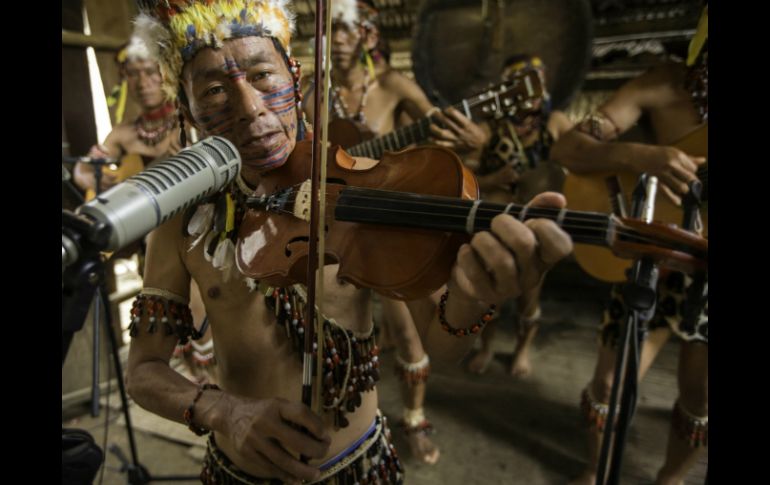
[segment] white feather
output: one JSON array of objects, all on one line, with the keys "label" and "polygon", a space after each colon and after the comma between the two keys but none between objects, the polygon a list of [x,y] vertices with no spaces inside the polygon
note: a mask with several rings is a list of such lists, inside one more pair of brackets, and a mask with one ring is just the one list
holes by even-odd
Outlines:
[{"label": "white feather", "polygon": [[212,262],[212,258],[209,254],[207,250],[210,245],[212,240],[216,237],[218,237],[218,234],[212,230],[207,235],[204,240],[203,254],[207,262]]},{"label": "white feather", "polygon": [[244,280],[246,284],[250,291],[255,291],[258,287],[258,283],[256,279],[248,277],[245,277]]},{"label": "white feather", "polygon": [[214,267],[223,271],[223,278],[226,283],[232,276],[232,269],[234,265],[235,249],[233,242],[229,239],[226,239],[218,244],[212,260],[212,264]]},{"label": "white feather", "polygon": [[189,245],[188,251],[191,251],[205,236],[212,226],[214,213],[214,204],[208,203],[210,204],[202,204],[198,206],[194,214],[189,221],[187,229],[188,234],[196,237],[194,241]]},{"label": "white feather", "polygon": [[128,58],[131,59],[131,49],[133,45],[137,53],[143,52],[147,55],[141,59],[160,59],[160,49],[161,45],[170,45],[171,37],[170,32],[156,19],[146,14],[142,13],[134,20],[134,31],[129,45]]},{"label": "white feather", "polygon": [[332,3],[332,15],[333,19],[341,21],[348,25],[355,25],[359,23],[359,14],[356,0],[334,0]]}]

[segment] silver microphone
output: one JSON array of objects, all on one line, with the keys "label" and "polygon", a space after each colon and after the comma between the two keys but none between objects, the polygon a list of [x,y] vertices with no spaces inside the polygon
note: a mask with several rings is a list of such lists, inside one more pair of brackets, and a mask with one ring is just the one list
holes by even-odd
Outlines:
[{"label": "silver microphone", "polygon": [[[172,217],[204,198],[221,190],[238,175],[241,165],[241,158],[235,146],[223,137],[208,137],[173,156],[111,188],[77,209],[77,213],[96,221],[102,222],[112,229],[106,251],[115,251],[137,240]],[[63,244],[63,259],[65,251]]]}]

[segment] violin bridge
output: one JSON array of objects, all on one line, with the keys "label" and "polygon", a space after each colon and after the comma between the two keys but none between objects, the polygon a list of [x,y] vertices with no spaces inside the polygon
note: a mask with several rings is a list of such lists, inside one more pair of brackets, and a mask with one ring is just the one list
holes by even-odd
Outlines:
[{"label": "violin bridge", "polygon": [[311,192],[311,181],[309,178],[298,187],[294,203],[293,210],[294,216],[308,222],[310,221],[311,200],[310,196]]}]

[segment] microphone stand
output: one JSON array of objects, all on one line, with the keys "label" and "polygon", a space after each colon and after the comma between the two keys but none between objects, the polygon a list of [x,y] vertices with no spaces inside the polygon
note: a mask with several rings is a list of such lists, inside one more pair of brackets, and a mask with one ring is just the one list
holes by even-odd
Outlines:
[{"label": "microphone stand", "polygon": [[[638,371],[641,345],[647,330],[646,324],[655,310],[658,269],[650,257],[642,257],[634,263],[628,275],[628,281],[623,288],[623,298],[628,311],[626,323],[622,328],[619,341],[608,414],[603,435],[597,473],[596,485],[617,485],[619,480],[623,449],[629,423],[635,411],[638,387]],[[642,173],[633,194],[632,217],[650,221],[652,217],[657,186],[657,178]],[[617,414],[617,425],[614,423]]]},{"label": "microphone stand", "polygon": [[[111,308],[108,299],[102,298],[102,295],[109,295],[106,286],[106,281],[103,279],[94,289],[95,294],[93,318],[92,363],[91,413],[91,417],[98,417],[100,413],[100,345],[101,341],[100,328],[100,305],[104,305],[104,310],[107,315],[107,324],[111,326],[112,322]],[[88,163],[94,168],[95,190],[96,197],[102,192],[103,166],[115,163],[111,159],[105,158],[92,158]],[[102,266],[102,271],[107,267]]]},{"label": "microphone stand", "polygon": [[[91,404],[91,414],[93,418],[99,416],[100,402],[100,368],[99,364],[100,360],[100,333],[99,329],[100,315],[100,303],[103,299],[103,295],[107,295],[106,287],[106,283],[103,279],[95,289],[96,298],[94,301],[93,324],[92,381]],[[91,162],[94,169],[95,185],[95,193],[97,197],[101,192],[101,183],[103,176],[103,167],[107,160],[101,159]],[[107,325],[112,326],[110,306],[108,299],[105,303],[105,312],[107,315]],[[103,265],[102,270],[106,269]]]},{"label": "microphone stand", "polygon": [[[629,275],[629,282],[624,286],[623,295],[628,311],[627,323],[622,330],[607,419],[603,436],[596,485],[618,484],[626,433],[636,405],[638,386],[638,374],[641,345],[647,330],[646,325],[655,310],[658,269],[649,258],[643,257],[634,264]],[[693,282],[688,289],[683,312],[683,326],[695,326],[700,313],[708,298],[707,272],[702,271],[693,275]],[[643,173],[633,195],[633,217],[651,220],[655,194],[655,179]],[[693,232],[699,232],[699,208],[701,203],[702,185],[698,180],[689,183],[689,189],[683,200],[684,213],[682,227]],[[617,426],[614,420],[618,413]]]},{"label": "microphone stand", "polygon": [[[62,210],[63,263],[62,284],[62,367],[65,360],[74,333],[82,329],[91,302],[96,294],[94,317],[94,389],[91,394],[97,398],[92,401],[92,415],[95,408],[98,416],[98,391],[99,303],[105,308],[105,323],[110,344],[113,363],[116,373],[131,455],[130,463],[116,444],[110,445],[110,450],[122,462],[121,471],[128,474],[128,483],[132,485],[143,485],[153,481],[173,481],[196,480],[198,476],[152,476],[146,468],[139,463],[136,445],[125,388],[116,335],[113,327],[108,294],[104,286],[104,264],[101,253],[107,246],[111,231],[109,226],[80,217],[68,211]],[[96,184],[96,193],[100,194],[103,161],[94,164]],[[65,258],[69,264],[64,268]]]}]

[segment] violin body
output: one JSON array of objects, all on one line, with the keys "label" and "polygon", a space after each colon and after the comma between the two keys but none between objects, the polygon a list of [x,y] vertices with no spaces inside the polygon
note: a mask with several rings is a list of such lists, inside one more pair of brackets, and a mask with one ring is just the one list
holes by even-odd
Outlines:
[{"label": "violin body", "polygon": [[[476,200],[479,193],[475,178],[454,153],[447,149],[432,147],[419,147],[384,155],[381,161],[353,158],[338,146],[329,148],[327,175],[327,205],[325,217],[325,264],[340,263],[338,277],[359,287],[371,288],[388,297],[401,300],[412,300],[430,295],[448,281],[459,247],[471,237],[467,234],[341,221],[335,218],[336,200],[345,187],[362,187]],[[236,250],[236,260],[239,270],[246,275],[274,286],[282,286],[307,281],[307,263],[310,226],[306,214],[287,215],[268,210],[252,209],[247,212],[241,225]],[[271,195],[283,189],[301,184],[310,178],[311,142],[300,141],[286,164],[263,175],[254,196]],[[310,198],[306,191],[298,196]]]},{"label": "violin body", "polygon": [[[365,158],[353,158],[336,145],[330,149],[326,179],[325,212],[319,212],[319,226],[325,228],[324,264],[339,263],[338,277],[359,287],[372,289],[392,299],[411,300],[428,296],[448,281],[459,247],[477,232],[489,230],[495,216],[507,214],[522,221],[534,218],[546,218],[554,221],[578,243],[610,247],[615,256],[628,260],[646,256],[662,266],[691,274],[708,269],[708,240],[690,232],[665,224],[616,217],[612,214],[478,201],[478,186],[474,177],[453,152],[439,147],[420,147],[384,155],[381,161]],[[249,208],[241,224],[236,250],[236,262],[241,273],[274,286],[309,283],[308,268],[310,249],[316,241],[310,239],[311,189],[310,172],[311,144],[300,142],[284,165],[262,175],[259,186],[246,203]]]}]

